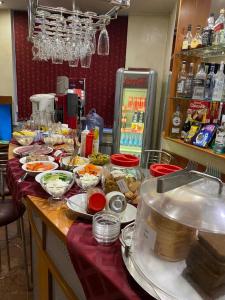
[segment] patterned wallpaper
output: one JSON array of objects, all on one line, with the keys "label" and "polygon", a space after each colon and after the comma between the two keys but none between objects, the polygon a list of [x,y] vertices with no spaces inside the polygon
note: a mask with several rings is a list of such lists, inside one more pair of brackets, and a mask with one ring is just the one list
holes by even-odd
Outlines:
[{"label": "patterned wallpaper", "polygon": [[67,63],[60,65],[55,65],[50,62],[42,62],[32,61],[32,45],[27,40],[28,33],[27,16],[26,12],[15,11],[14,16],[15,46],[16,54],[17,89],[18,101],[18,115],[19,121],[30,117],[31,111],[31,105],[29,98],[32,94],[42,93],[55,92],[56,86],[56,77],[64,75],[69,77],[78,78],[86,78],[86,93],[87,97],[86,114],[93,106],[104,119],[106,127],[112,127],[113,123],[115,84],[116,72],[118,68],[125,66],[126,47],[127,35],[127,25],[128,21],[127,17],[120,17],[116,20],[112,21],[108,28],[110,40],[110,55],[105,57],[96,55],[92,57],[91,69],[74,68],[70,68]]}]

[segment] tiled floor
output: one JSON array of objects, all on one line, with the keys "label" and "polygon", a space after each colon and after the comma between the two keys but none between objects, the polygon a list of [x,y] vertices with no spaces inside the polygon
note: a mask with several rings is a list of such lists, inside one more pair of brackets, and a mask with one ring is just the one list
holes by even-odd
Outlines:
[{"label": "tiled floor", "polygon": [[[25,272],[23,261],[23,255],[22,244],[21,239],[17,237],[17,222],[9,225],[8,228],[10,240],[10,251],[11,265],[11,269],[12,270],[8,271],[7,264],[7,259],[5,243],[5,232],[4,228],[0,228],[0,245],[1,253],[2,269],[0,273],[0,300],[32,300],[32,293],[27,291]],[[27,247],[29,243],[29,229],[26,214],[25,217],[25,226]]]}]

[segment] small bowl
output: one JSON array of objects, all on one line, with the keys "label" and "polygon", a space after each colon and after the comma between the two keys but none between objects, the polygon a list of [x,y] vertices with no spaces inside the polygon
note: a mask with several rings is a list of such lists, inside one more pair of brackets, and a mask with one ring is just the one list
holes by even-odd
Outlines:
[{"label": "small bowl", "polygon": [[[36,176],[38,174],[46,171],[50,171],[54,170],[58,168],[58,164],[54,162],[46,161],[35,161],[33,162],[29,162],[22,165],[22,169],[30,175],[32,176]],[[46,169],[44,171],[43,169],[35,170],[31,170],[29,167],[29,166],[34,167],[36,164],[37,168],[39,163],[41,169],[41,164],[42,165],[44,169],[44,164],[46,167]],[[48,166],[51,168],[47,169],[47,167]]]},{"label": "small bowl", "polygon": [[31,144],[32,144],[32,143],[34,140],[35,136],[27,136],[23,135],[19,136],[17,135],[13,135],[14,139],[21,145],[23,146],[27,146]]},{"label": "small bowl", "polygon": [[85,190],[94,187],[98,185],[101,179],[102,175],[102,167],[97,166],[98,170],[99,170],[97,175],[96,176],[91,174],[85,173],[81,175],[79,172],[80,171],[85,170],[83,169],[89,165],[85,165],[87,166],[80,166],[76,168],[73,169],[73,171],[75,175],[75,181],[78,186]]},{"label": "small bowl", "polygon": [[102,166],[110,162],[110,156],[106,154],[98,153],[96,154],[92,154],[88,156],[90,163],[95,165]]},{"label": "small bowl", "polygon": [[78,161],[80,158],[80,163],[79,160],[76,164],[72,165],[73,164],[69,165],[70,159],[71,161],[71,156],[64,156],[66,157],[62,157],[60,161],[61,166],[63,169],[67,169],[72,170],[76,167],[81,166],[83,166],[89,163],[89,159],[88,158],[76,156],[77,159],[77,157],[79,158]]},{"label": "small bowl", "polygon": [[61,200],[63,199],[63,195],[71,188],[74,183],[74,177],[72,173],[70,172],[57,170],[55,171],[50,171],[42,173],[39,179],[39,182],[44,190],[49,194],[52,196],[48,199],[51,200]]}]

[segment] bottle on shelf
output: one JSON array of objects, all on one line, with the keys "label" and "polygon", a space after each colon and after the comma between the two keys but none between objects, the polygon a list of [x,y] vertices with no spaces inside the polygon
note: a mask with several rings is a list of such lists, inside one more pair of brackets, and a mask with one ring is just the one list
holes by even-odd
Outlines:
[{"label": "bottle on shelf", "polygon": [[195,99],[197,99],[204,100],[205,88],[205,82],[206,78],[205,65],[206,64],[202,63],[198,66],[198,70],[193,80],[193,94],[192,98]]},{"label": "bottle on shelf", "polygon": [[223,44],[225,40],[224,32],[224,28],[225,18],[224,16],[225,10],[223,9],[220,10],[220,14],[219,16],[215,22],[214,29],[214,34],[213,43],[214,45],[218,45]]},{"label": "bottle on shelf", "polygon": [[184,90],[185,82],[187,78],[186,65],[186,61],[183,61],[182,63],[181,70],[178,75],[177,85],[176,90],[176,96],[179,97],[183,97],[184,95]]},{"label": "bottle on shelf", "polygon": [[215,65],[213,62],[210,67],[210,72],[207,74],[205,84],[205,99],[207,100],[211,100],[212,98],[213,91],[215,80],[215,72],[214,74],[215,69]]},{"label": "bottle on shelf", "polygon": [[225,153],[225,128],[224,124],[220,126],[217,129],[216,135],[215,144],[213,148],[214,153],[220,154]]},{"label": "bottle on shelf", "polygon": [[225,76],[223,72],[224,70],[224,63],[225,62],[221,61],[220,68],[215,75],[215,82],[213,90],[212,99],[212,100],[217,101],[221,101],[223,96],[224,84]]},{"label": "bottle on shelf", "polygon": [[181,139],[185,139],[186,138],[191,127],[192,121],[191,111],[189,108],[187,111],[187,117],[182,128],[181,133]]},{"label": "bottle on shelf", "polygon": [[170,137],[175,138],[180,138],[181,134],[182,118],[182,116],[180,111],[180,107],[178,104],[176,107],[176,111],[173,113],[172,118],[172,123]]},{"label": "bottle on shelf", "polygon": [[184,89],[183,96],[187,98],[191,98],[193,93],[193,82],[194,74],[193,70],[194,66],[194,63],[190,63],[189,70],[189,71],[187,75],[187,77],[184,84]]},{"label": "bottle on shelf", "polygon": [[192,38],[191,45],[191,49],[193,49],[198,48],[202,46],[202,40],[201,31],[201,27],[199,24],[196,28],[196,32],[194,37]]},{"label": "bottle on shelf", "polygon": [[191,48],[191,42],[193,37],[191,32],[192,26],[190,23],[188,26],[186,35],[184,37],[182,45],[182,50],[187,50]]},{"label": "bottle on shelf", "polygon": [[214,13],[211,13],[208,19],[208,25],[203,29],[202,38],[202,46],[211,46],[213,41],[213,32],[215,20],[214,17]]}]

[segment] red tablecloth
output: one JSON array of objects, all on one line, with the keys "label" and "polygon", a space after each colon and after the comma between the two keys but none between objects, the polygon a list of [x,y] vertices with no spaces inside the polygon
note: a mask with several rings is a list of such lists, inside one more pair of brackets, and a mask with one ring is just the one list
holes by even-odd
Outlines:
[{"label": "red tablecloth", "polygon": [[67,247],[73,264],[84,289],[85,294],[88,300],[137,300],[154,299],[141,288],[132,278],[127,271],[122,259],[120,242],[118,241],[110,246],[103,246],[98,244],[94,239],[92,233],[92,225],[90,224],[78,222],[72,225],[67,235]]},{"label": "red tablecloth", "polygon": [[[69,230],[67,237],[67,245],[73,265],[83,286],[86,296],[88,300],[137,300],[154,299],[138,286],[127,271],[122,260],[120,245],[119,241],[112,246],[108,247],[98,245],[92,235],[92,225],[84,223],[74,223]],[[38,196],[44,198],[48,198],[49,196],[34,179],[34,177],[28,176],[23,183],[18,183],[18,179],[24,174],[18,159],[15,158],[8,161],[7,168],[7,183],[15,201],[20,201],[23,196],[28,195]],[[80,188],[75,184],[66,195],[67,197],[81,192]]]}]

